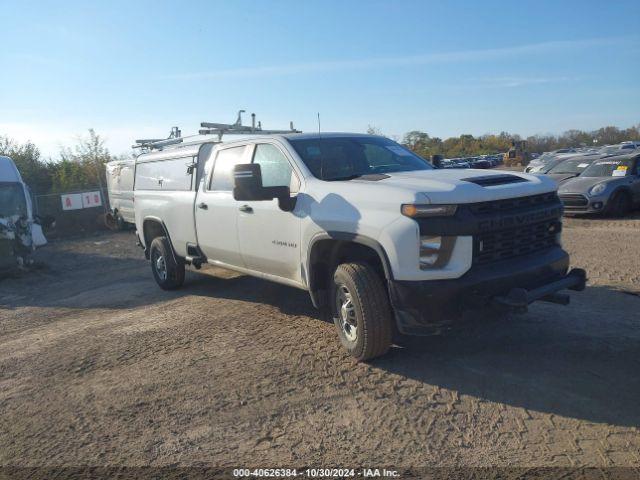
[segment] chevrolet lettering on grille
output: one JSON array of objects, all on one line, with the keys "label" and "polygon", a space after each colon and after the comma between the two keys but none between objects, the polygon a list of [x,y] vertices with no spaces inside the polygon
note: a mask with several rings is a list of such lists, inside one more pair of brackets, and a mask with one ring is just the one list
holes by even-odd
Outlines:
[{"label": "chevrolet lettering on grille", "polygon": [[554,208],[548,209],[536,212],[514,215],[480,221],[478,225],[479,230],[483,231],[492,230],[496,230],[526,225],[552,218],[559,217],[562,213],[562,207],[556,207]]}]

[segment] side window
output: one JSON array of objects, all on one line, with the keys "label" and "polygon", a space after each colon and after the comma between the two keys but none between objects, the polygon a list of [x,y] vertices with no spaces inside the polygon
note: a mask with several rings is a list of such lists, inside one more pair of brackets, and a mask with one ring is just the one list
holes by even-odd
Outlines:
[{"label": "side window", "polygon": [[233,167],[242,161],[245,146],[240,146],[221,150],[217,153],[209,186],[208,190],[223,191],[233,191]]},{"label": "side window", "polygon": [[289,162],[279,149],[273,145],[269,144],[257,144],[255,150],[253,163],[260,164],[262,174],[263,186],[267,187],[282,186],[289,186],[292,192],[297,192],[299,188],[298,181]]}]

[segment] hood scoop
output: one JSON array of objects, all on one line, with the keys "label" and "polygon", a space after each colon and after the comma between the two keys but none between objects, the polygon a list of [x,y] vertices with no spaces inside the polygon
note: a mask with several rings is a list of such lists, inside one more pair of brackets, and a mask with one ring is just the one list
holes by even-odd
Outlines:
[{"label": "hood scoop", "polygon": [[461,180],[479,185],[485,187],[487,187],[513,183],[528,182],[528,180],[516,175],[502,174],[500,175],[491,175],[483,176],[461,179]]}]

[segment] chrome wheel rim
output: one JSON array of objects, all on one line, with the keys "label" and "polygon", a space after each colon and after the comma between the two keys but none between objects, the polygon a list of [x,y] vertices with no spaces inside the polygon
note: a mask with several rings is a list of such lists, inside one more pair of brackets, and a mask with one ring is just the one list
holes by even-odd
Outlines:
[{"label": "chrome wheel rim", "polygon": [[337,318],[341,329],[346,339],[350,342],[355,342],[357,339],[357,321],[355,307],[351,293],[347,287],[339,284],[336,293],[336,304]]},{"label": "chrome wheel rim", "polygon": [[164,258],[161,254],[156,258],[155,263],[155,268],[157,273],[159,277],[162,281],[166,281],[167,277],[167,272],[166,263]]}]

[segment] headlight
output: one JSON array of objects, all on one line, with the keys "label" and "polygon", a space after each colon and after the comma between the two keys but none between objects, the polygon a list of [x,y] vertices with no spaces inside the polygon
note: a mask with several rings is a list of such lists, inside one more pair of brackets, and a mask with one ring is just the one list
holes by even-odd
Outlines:
[{"label": "headlight", "polygon": [[457,209],[457,205],[435,205],[413,204],[403,204],[401,207],[401,211],[403,215],[413,218],[420,217],[429,217],[452,216],[454,215]]},{"label": "headlight", "polygon": [[598,195],[604,192],[606,188],[606,184],[602,183],[600,183],[595,185],[589,190],[589,194],[593,196]]}]

